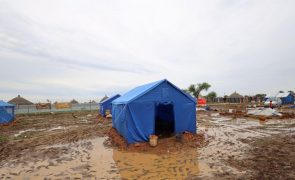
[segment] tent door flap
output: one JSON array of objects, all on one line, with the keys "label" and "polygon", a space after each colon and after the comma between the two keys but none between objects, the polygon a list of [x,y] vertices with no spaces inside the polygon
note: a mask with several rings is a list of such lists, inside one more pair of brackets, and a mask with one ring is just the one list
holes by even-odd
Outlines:
[{"label": "tent door flap", "polygon": [[157,102],[155,105],[155,134],[159,136],[160,137],[168,137],[174,134],[175,130],[175,124],[174,111],[174,107],[172,102]]}]

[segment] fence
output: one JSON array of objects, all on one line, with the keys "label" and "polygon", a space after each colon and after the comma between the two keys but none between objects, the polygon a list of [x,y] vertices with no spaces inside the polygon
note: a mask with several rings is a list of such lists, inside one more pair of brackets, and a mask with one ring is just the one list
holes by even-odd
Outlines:
[{"label": "fence", "polygon": [[34,113],[59,112],[64,112],[81,111],[98,111],[99,107],[97,103],[81,103],[79,104],[71,104],[73,105],[69,108],[60,109],[56,109],[54,105],[53,106],[52,104],[50,109],[38,109],[37,110],[36,105],[22,105],[16,106],[15,110],[15,114],[23,114]]}]

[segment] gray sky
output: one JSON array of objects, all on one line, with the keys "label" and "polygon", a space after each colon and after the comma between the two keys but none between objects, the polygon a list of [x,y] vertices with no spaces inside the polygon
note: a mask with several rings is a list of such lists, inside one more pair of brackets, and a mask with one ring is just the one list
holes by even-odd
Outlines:
[{"label": "gray sky", "polygon": [[186,88],[189,84],[207,81],[213,86],[209,89],[217,92],[221,96],[237,91],[244,95],[249,94],[275,92],[279,90],[295,90],[295,0],[278,1],[274,0],[264,1],[251,0],[193,1],[156,1],[149,0],[145,1],[77,0],[42,0],[0,0],[0,99],[8,100],[19,94],[33,101],[42,101],[46,99],[59,100],[68,100],[75,98],[79,100],[98,99],[105,94],[123,93],[134,86],[166,78],[181,88]]}]

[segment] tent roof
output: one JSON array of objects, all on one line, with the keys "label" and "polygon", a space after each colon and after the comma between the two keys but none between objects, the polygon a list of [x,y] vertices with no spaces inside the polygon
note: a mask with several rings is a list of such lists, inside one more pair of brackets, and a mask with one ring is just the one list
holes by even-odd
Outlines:
[{"label": "tent roof", "polygon": [[145,94],[159,85],[164,82],[167,82],[182,93],[183,94],[194,102],[195,102],[195,99],[191,97],[191,96],[186,93],[185,93],[177,87],[168,81],[169,80],[164,79],[162,80],[156,81],[154,82],[139,86],[129,91],[120,97],[113,101],[113,103],[117,104],[121,104],[128,103],[140,97]]},{"label": "tent roof", "polygon": [[1,100],[0,101],[0,107],[14,107],[14,105],[12,104],[10,104]]},{"label": "tent roof", "polygon": [[266,95],[265,98],[273,98],[277,96],[279,94],[277,93],[270,93]]},{"label": "tent roof", "polygon": [[25,99],[19,95],[18,96],[7,102],[9,103],[17,105],[32,105],[33,103]]},{"label": "tent roof", "polygon": [[282,93],[277,93],[273,94],[269,94],[264,98],[273,98],[277,97],[278,98],[282,98],[286,97],[290,95],[290,92],[286,92]]},{"label": "tent roof", "polygon": [[243,98],[243,96],[236,92],[232,93],[229,97],[230,98]]},{"label": "tent roof", "polygon": [[120,97],[120,94],[117,94],[112,96],[108,98],[107,98],[100,102],[100,104],[104,103],[114,98],[119,97]]},{"label": "tent roof", "polygon": [[289,96],[290,92],[287,92],[283,93],[278,93],[276,96],[276,97],[281,98],[283,98]]}]

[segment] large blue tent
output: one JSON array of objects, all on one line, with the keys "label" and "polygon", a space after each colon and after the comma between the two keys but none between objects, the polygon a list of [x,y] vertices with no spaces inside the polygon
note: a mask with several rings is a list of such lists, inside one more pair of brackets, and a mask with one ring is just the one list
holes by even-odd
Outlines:
[{"label": "large blue tent", "polygon": [[105,116],[106,111],[109,110],[111,113],[112,109],[112,104],[111,104],[113,100],[114,100],[120,97],[120,95],[118,94],[113,96],[112,96],[106,99],[99,103],[99,111],[101,115]]},{"label": "large blue tent", "polygon": [[196,100],[189,95],[185,93],[166,79],[140,86],[133,89],[112,102],[113,106],[112,121],[113,125],[122,136],[126,139],[129,144],[139,142],[148,141],[151,134],[158,134],[162,131],[170,130],[173,133],[182,133],[185,131],[196,133]]},{"label": "large blue tent", "polygon": [[1,100],[0,101],[0,124],[5,124],[10,122],[14,120],[15,116],[14,111],[15,110],[15,106],[11,104],[5,102]]}]

